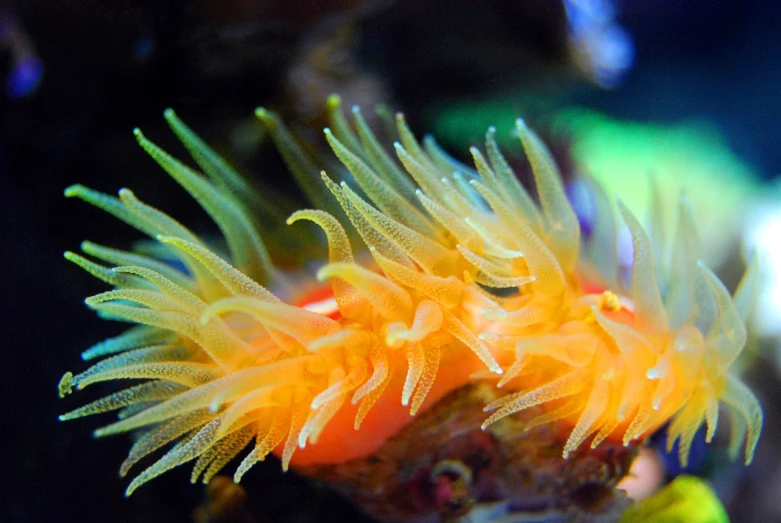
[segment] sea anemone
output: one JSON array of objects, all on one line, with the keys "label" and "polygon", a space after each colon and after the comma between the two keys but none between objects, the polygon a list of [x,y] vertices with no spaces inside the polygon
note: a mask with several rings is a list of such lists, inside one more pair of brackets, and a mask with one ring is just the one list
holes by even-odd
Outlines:
[{"label": "sea anemone", "polygon": [[[536,198],[526,191],[497,147],[494,128],[487,131],[485,152],[472,148],[475,170],[453,160],[429,138],[420,145],[400,114],[396,118],[395,160],[354,107],[351,126],[334,97],[331,102],[332,129],[324,129],[327,141],[348,173],[340,184],[316,167],[275,114],[260,108],[257,112],[305,193],[321,208],[295,212],[286,222],[312,221],[326,233],[329,260],[316,272],[319,285],[303,285],[303,274],[277,268],[248,209],[257,198],[250,186],[169,110],[164,116],[204,174],[191,170],[135,131],[140,146],[199,202],[223,232],[228,255],[220,256],[193,232],[123,188],[116,198],[75,185],[64,192],[101,208],[156,240],[142,252],[126,252],[85,242],[81,250],[110,268],[69,252],[64,256],[115,288],[85,300],[103,317],[140,324],[83,352],[83,359],[105,358],[77,376],[66,372],[59,386],[61,396],[94,383],[124,379],[145,380],[61,416],[65,420],[119,409],[119,420],[96,431],[97,436],[141,431],[121,469],[123,475],[141,459],[169,444],[174,446],[130,483],[126,494],[169,469],[196,459],[191,479],[207,481],[248,446],[252,446],[234,474],[235,480],[273,451],[284,467],[344,462],[369,456],[420,413],[454,390],[479,381],[510,392],[486,406],[485,426],[532,406],[540,412],[526,426],[564,422],[571,430],[561,451],[566,459],[591,437],[591,449],[607,439],[627,445],[642,441],[669,421],[669,445],[679,439],[680,458],[685,464],[695,433],[705,421],[709,442],[716,428],[720,401],[733,411],[732,451],[745,442],[746,463],[750,463],[763,418],[758,401],[730,368],[746,342],[745,320],[755,280],[748,275],[733,298],[701,260],[694,222],[684,199],[680,206],[680,226],[669,253],[652,241],[631,212],[619,202],[618,209],[633,238],[634,255],[630,276],[619,273],[613,208],[595,184],[588,183],[596,203],[593,232],[582,241],[578,218],[567,200],[555,165],[541,140],[519,119],[515,127],[534,171]],[[350,243],[356,232],[365,247],[355,256]],[[662,237],[657,226],[650,238]]]}]

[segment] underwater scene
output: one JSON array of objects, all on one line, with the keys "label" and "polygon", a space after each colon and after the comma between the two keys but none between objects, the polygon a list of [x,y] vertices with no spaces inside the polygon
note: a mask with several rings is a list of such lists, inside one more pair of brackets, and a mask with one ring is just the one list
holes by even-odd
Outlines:
[{"label": "underwater scene", "polygon": [[5,483],[0,521],[113,523],[412,522],[512,523],[517,522],[781,522],[781,16],[781,5],[770,0],[687,2],[671,0],[290,0],[144,2],[137,0],[6,0],[0,7],[0,225],[4,237],[2,257]]}]

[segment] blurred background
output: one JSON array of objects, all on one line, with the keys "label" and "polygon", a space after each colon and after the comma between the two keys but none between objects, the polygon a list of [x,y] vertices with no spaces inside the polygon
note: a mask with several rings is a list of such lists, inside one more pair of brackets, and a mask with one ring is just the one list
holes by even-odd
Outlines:
[{"label": "blurred background", "polygon": [[[63,188],[76,182],[112,194],[124,186],[199,232],[214,229],[198,206],[138,148],[130,131],[135,127],[176,155],[184,156],[161,116],[168,106],[238,168],[291,200],[302,199],[252,113],[259,104],[279,111],[303,138],[316,140],[324,121],[326,96],[339,92],[346,106],[361,104],[366,114],[377,104],[404,111],[416,134],[433,133],[444,147],[460,158],[494,124],[511,157],[521,153],[510,132],[515,117],[525,116],[549,143],[566,177],[587,172],[644,215],[652,175],[660,189],[667,225],[672,228],[679,191],[685,190],[692,202],[709,261],[730,286],[737,282],[746,253],[760,251],[764,278],[750,346],[744,356],[744,373],[765,408],[766,424],[754,464],[748,468],[726,462],[721,439],[691,469],[709,479],[734,521],[781,521],[781,425],[778,342],[781,325],[781,192],[776,177],[781,170],[781,6],[773,1],[580,0],[448,1],[420,0],[193,0],[6,0],[0,4],[0,283],[2,302],[3,469],[6,477],[1,510],[3,521],[186,522],[205,495],[202,486],[189,486],[186,469],[172,471],[126,501],[117,471],[129,444],[121,438],[92,441],[93,419],[59,425],[55,416],[76,406],[69,400],[58,401],[56,386],[65,370],[80,370],[79,353],[97,341],[120,332],[121,327],[98,319],[81,303],[84,297],[104,290],[98,281],[62,260],[61,253],[86,239],[126,247],[139,235],[96,209],[62,197]],[[268,462],[256,467],[244,480],[257,521],[359,521],[361,516],[342,500]]]}]

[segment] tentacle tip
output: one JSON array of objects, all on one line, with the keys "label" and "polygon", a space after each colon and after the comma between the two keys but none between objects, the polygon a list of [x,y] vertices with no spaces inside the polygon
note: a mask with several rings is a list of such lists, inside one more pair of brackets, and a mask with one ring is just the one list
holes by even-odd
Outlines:
[{"label": "tentacle tip", "polygon": [[331,273],[331,272],[328,268],[328,266],[324,266],[318,270],[316,274],[316,278],[319,282],[323,282],[328,279]]},{"label": "tentacle tip", "polygon": [[164,109],[163,114],[164,118],[168,121],[178,118],[175,112],[171,107]]},{"label": "tentacle tip", "polygon": [[155,236],[156,240],[162,243],[172,245],[176,245],[178,241],[181,245],[181,241],[186,243],[186,240],[182,240],[182,239],[174,236],[170,236],[163,234],[159,234]]},{"label": "tentacle tip", "polygon": [[336,93],[333,93],[328,96],[327,100],[327,104],[329,108],[338,108],[341,104],[342,99],[340,95]]},{"label": "tentacle tip", "polygon": [[133,132],[133,135],[140,141],[144,139],[144,135],[140,129],[141,128],[135,127],[132,132]]},{"label": "tentacle tip", "polygon": [[214,312],[207,310],[202,313],[202,314],[199,318],[199,324],[202,326],[206,326],[215,314]]},{"label": "tentacle tip", "polygon": [[[72,372],[68,371],[63,376],[60,381],[58,385],[58,389],[59,397],[62,398],[72,393],[73,383],[73,376]],[[63,416],[60,416],[62,421]]]},{"label": "tentacle tip", "polygon": [[75,184],[69,186],[64,189],[63,193],[66,198],[77,197],[82,193],[85,188],[82,184]]}]

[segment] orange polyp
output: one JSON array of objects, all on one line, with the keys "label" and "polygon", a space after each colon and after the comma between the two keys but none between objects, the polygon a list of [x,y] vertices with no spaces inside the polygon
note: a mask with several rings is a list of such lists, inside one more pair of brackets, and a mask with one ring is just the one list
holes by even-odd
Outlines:
[{"label": "orange polyp", "polygon": [[[290,462],[292,467],[316,464],[339,463],[372,455],[390,438],[415,419],[408,408],[402,405],[401,398],[405,378],[403,373],[396,373],[384,392],[362,422],[359,430],[355,430],[354,425],[359,405],[350,404],[349,397],[323,431],[316,444],[309,444],[305,447],[297,449]],[[417,415],[427,410],[447,394],[471,381],[470,375],[485,369],[484,364],[474,355],[456,351],[453,357],[444,357],[440,366],[447,368],[447,372],[438,373],[433,385]],[[392,353],[391,358],[396,358],[399,365],[404,361],[404,354],[398,351]],[[281,456],[284,445],[280,445],[274,451],[275,456]]]},{"label": "orange polyp", "polygon": [[[405,379],[404,373],[396,372],[375,405],[370,409],[357,431],[354,426],[360,403],[352,404],[349,396],[322,432],[316,443],[309,443],[303,448],[297,448],[289,464],[294,467],[316,464],[340,463],[354,459],[364,458],[376,452],[390,438],[413,420],[409,406],[403,406],[401,400]],[[465,354],[460,350],[454,350],[451,357],[445,356],[441,362],[441,368],[447,368],[447,372],[439,372],[418,413],[425,411],[447,394],[471,381],[470,376],[485,369],[485,365],[473,354]],[[294,301],[295,305],[339,321],[343,319],[336,302],[331,284],[325,284],[314,288]],[[388,353],[392,366],[403,368],[407,365],[404,350],[396,350]],[[283,442],[272,452],[280,458],[285,446]]]},{"label": "orange polyp", "polygon": [[[457,170],[432,143],[421,146],[399,115],[396,153],[402,165],[386,155],[367,128],[359,128],[360,140],[339,141],[352,131],[326,132],[328,141],[357,185],[338,184],[322,172],[323,189],[310,192],[320,208],[332,207],[320,199],[330,192],[348,219],[341,221],[321,208],[296,211],[286,223],[307,220],[322,228],[328,243],[328,262],[312,277],[281,273],[247,211],[257,200],[243,201],[244,185],[234,194],[235,175],[172,114],[165,116],[208,176],[198,174],[135,132],[143,148],[198,201],[223,231],[230,257],[216,256],[187,228],[123,190],[118,199],[76,185],[65,191],[110,213],[154,238],[186,264],[186,274],[172,269],[165,261],[86,244],[83,252],[109,263],[107,267],[70,252],[65,257],[115,288],[88,299],[86,304],[106,316],[140,325],[87,351],[83,359],[110,356],[79,374],[65,373],[58,387],[61,397],[92,383],[132,378],[149,380],[60,416],[64,420],[121,409],[120,420],[96,431],[98,437],[144,429],[151,441],[179,442],[129,484],[127,494],[162,473],[197,457],[193,481],[202,473],[205,481],[254,438],[256,444],[236,471],[236,481],[275,445],[283,467],[341,463],[375,454],[419,414],[453,391],[476,381],[490,382],[507,393],[486,405],[483,427],[527,409],[540,407],[527,426],[556,422],[567,438],[561,454],[566,459],[591,439],[592,449],[605,440],[642,441],[669,421],[669,441],[679,441],[680,460],[685,466],[697,428],[705,421],[712,437],[721,401],[737,416],[731,453],[745,440],[746,463],[750,463],[762,426],[761,405],[731,367],[748,339],[745,324],[756,282],[748,277],[733,296],[703,263],[695,227],[685,200],[671,257],[661,256],[633,214],[618,201],[619,212],[632,237],[633,253],[630,282],[620,279],[616,226],[609,201],[599,203],[596,233],[581,242],[579,223],[548,150],[520,119],[515,125],[532,167],[537,198],[527,193],[497,147],[492,129],[486,136],[487,159],[473,150],[477,173]],[[258,112],[297,178],[317,170],[271,113]],[[349,223],[364,243],[355,258],[345,226]],[[128,459],[134,464],[159,447],[134,447]]]}]

